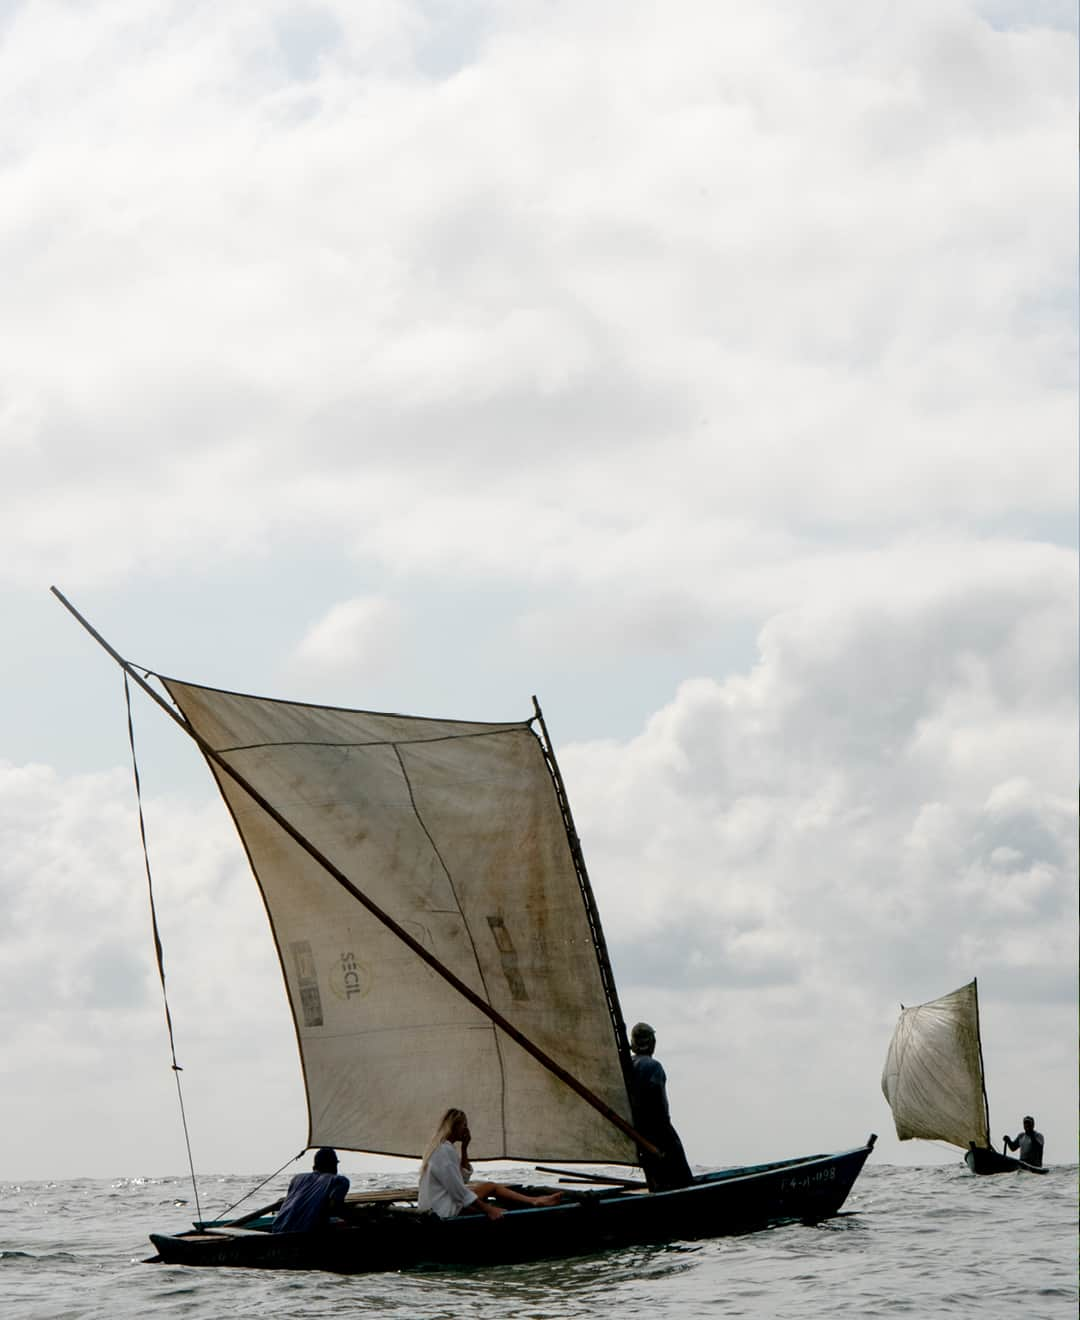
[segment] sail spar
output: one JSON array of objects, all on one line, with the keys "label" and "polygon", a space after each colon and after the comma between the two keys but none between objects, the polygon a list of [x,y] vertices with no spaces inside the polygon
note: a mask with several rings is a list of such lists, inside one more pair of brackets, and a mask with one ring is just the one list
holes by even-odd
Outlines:
[{"label": "sail spar", "polygon": [[[616,1032],[558,800],[540,742],[528,722],[494,724],[430,719],[283,702],[162,679],[197,737],[429,953],[628,1123],[629,1106]],[[309,1110],[309,1144],[409,1156],[420,1154],[441,1111],[452,1104],[469,1112],[475,1157],[637,1163],[633,1142],[464,998],[356,900],[250,794],[207,756],[247,851],[270,918],[296,1028]]]},{"label": "sail spar", "polygon": [[949,994],[924,1004],[903,1009],[890,1044],[882,1076],[882,1090],[892,1109],[898,1139],[919,1138],[944,1141],[966,1149],[972,1141],[982,1148],[990,1145],[978,1016],[977,985],[975,980]]}]

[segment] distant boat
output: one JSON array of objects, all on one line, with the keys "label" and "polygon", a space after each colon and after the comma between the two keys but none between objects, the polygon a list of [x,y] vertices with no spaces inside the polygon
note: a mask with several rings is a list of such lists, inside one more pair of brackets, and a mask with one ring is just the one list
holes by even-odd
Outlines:
[{"label": "distant boat", "polygon": [[[201,748],[237,827],[265,904],[294,1019],[308,1106],[308,1145],[418,1158],[440,1114],[449,1104],[468,1110],[475,1158],[636,1165],[645,1140],[634,1128],[628,1087],[633,1065],[604,936],[563,784],[539,706],[527,720],[492,723],[413,717],[261,698],[160,677],[168,702],[56,592],[57,596],[123,668]],[[576,1254],[627,1243],[713,1237],[791,1220],[818,1221],[838,1212],[875,1142],[873,1134],[862,1147],[696,1176],[687,1188],[651,1192],[641,1180],[573,1174],[559,1205],[507,1211],[496,1226],[478,1214],[443,1221],[415,1210],[415,1189],[351,1196],[354,1222],[317,1233],[272,1233],[273,1205],[230,1221],[198,1221],[193,1231],[150,1235],[162,1260],[173,1263],[362,1272],[437,1263],[485,1263]],[[222,968],[222,1012],[241,987],[225,990],[230,968]],[[243,1123],[225,1101],[223,1116]]]},{"label": "distant boat", "polygon": [[964,1149],[966,1165],[977,1175],[1023,1170],[1044,1174],[1046,1170],[992,1149],[979,1024],[977,985],[976,979],[949,994],[925,1004],[903,1008],[888,1051],[882,1077],[882,1089],[892,1111],[898,1139],[940,1140]]}]

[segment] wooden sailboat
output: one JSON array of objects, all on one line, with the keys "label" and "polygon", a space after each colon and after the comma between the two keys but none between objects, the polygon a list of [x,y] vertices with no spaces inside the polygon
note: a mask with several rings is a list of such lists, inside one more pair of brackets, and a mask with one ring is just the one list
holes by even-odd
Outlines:
[{"label": "wooden sailboat", "polygon": [[[265,904],[294,1020],[308,1106],[308,1145],[418,1158],[438,1116],[451,1103],[467,1110],[473,1134],[472,1158],[635,1165],[647,1141],[634,1130],[629,1097],[630,1053],[604,937],[562,780],[538,704],[527,720],[495,723],[420,718],[276,700],[207,688],[156,674],[167,700],[120,656],[54,588],[55,594],[126,672],[201,748],[237,827]],[[698,1176],[690,1187],[653,1193],[631,1180],[605,1179],[597,1189],[572,1183],[557,1206],[508,1211],[495,1227],[481,1215],[442,1221],[414,1210],[408,1195],[367,1205],[364,1222],[317,1233],[272,1233],[268,1214],[151,1238],[163,1260],[176,1263],[365,1271],[434,1263],[503,1261],[579,1253],[616,1244],[735,1233],[782,1220],[818,1220],[837,1213],[874,1144],[873,1134],[864,1145],[837,1154],[815,1155]]]},{"label": "wooden sailboat", "polygon": [[965,1163],[976,1175],[1025,1170],[1042,1174],[1047,1171],[992,1149],[979,1024],[977,980],[928,1003],[903,1009],[889,1047],[882,1076],[882,1089],[892,1111],[898,1139],[902,1141],[917,1138],[943,1141],[965,1150]]}]

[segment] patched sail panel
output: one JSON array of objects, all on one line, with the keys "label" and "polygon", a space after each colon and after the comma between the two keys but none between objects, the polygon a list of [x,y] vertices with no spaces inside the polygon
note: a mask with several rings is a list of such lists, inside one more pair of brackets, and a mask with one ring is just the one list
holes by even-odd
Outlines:
[{"label": "patched sail panel", "polygon": [[988,1120],[984,1088],[978,1021],[977,987],[975,981],[937,1000],[903,1010],[890,1045],[882,1077],[882,1088],[892,1110],[898,1139],[919,1138],[944,1141],[966,1149],[971,1141],[982,1147],[989,1146]]},{"label": "patched sail panel", "polygon": [[[539,741],[527,723],[489,724],[434,720],[279,702],[163,680],[194,730],[357,887],[508,1021],[629,1122],[629,1104],[595,946],[550,775]],[[269,913],[296,1026],[308,1098],[311,1144],[418,1157],[447,1106],[469,1112],[473,1157],[637,1162],[632,1142],[484,1016],[363,907],[224,772],[210,763],[243,839]]]}]

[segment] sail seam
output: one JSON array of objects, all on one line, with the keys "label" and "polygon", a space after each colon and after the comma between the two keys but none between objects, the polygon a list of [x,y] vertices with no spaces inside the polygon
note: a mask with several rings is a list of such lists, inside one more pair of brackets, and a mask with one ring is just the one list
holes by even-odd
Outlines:
[{"label": "sail seam", "polygon": [[223,746],[217,750],[219,754],[271,748],[306,747],[319,747],[349,749],[353,748],[410,746],[468,739],[498,736],[504,733],[517,731],[521,726],[512,726],[478,733],[450,734],[404,740],[378,739],[368,741],[294,740],[271,741]]},{"label": "sail seam", "polygon": [[454,1019],[448,1019],[444,1021],[432,1021],[407,1027],[402,1027],[396,1024],[337,1032],[324,1030],[320,1032],[320,1040],[347,1039],[359,1039],[388,1034],[414,1034],[430,1031],[460,1030],[471,1031],[487,1031],[492,1029],[492,1025],[486,1022],[480,1023],[462,1023]]},{"label": "sail seam", "polygon": [[[414,795],[413,786],[400,749],[396,743],[391,743],[401,769],[415,817],[423,830],[445,874],[472,951],[479,979],[487,1002],[491,1004],[491,996],[470,924],[464,914],[453,876],[421,814]],[[506,1084],[505,1065],[499,1032],[491,1025],[492,1038],[499,1063],[500,1083],[500,1123],[503,1148],[507,1145],[506,1111]]]}]

